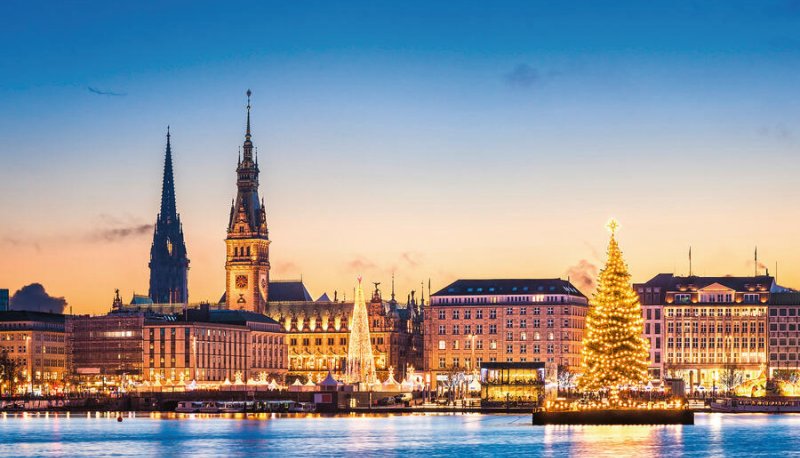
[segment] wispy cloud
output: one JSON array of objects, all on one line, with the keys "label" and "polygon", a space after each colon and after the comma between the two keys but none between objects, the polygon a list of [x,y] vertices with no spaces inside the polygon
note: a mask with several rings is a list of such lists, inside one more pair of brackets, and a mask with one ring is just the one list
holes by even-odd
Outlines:
[{"label": "wispy cloud", "polygon": [[106,96],[111,96],[118,97],[127,96],[128,94],[126,93],[110,91],[106,90],[101,90],[90,86],[86,88],[88,89],[88,91],[94,94]]},{"label": "wispy cloud", "polygon": [[410,252],[403,252],[400,257],[402,261],[406,263],[408,266],[413,268],[418,266],[422,261],[422,256],[420,253]]},{"label": "wispy cloud", "polygon": [[774,138],[780,140],[791,140],[793,136],[792,130],[782,124],[777,124],[773,126],[763,125],[758,130],[758,134],[763,137]]},{"label": "wispy cloud", "polygon": [[541,79],[541,75],[540,71],[527,64],[523,63],[517,65],[509,72],[504,75],[505,82],[513,87],[524,88],[531,87]]},{"label": "wispy cloud", "polygon": [[362,256],[357,256],[346,263],[347,267],[351,270],[362,272],[366,270],[370,270],[377,267],[375,263],[368,259]]},{"label": "wispy cloud", "polygon": [[114,242],[129,238],[152,234],[154,226],[153,224],[140,224],[132,226],[100,229],[91,233],[86,236],[87,241],[95,241],[99,239],[108,242]]},{"label": "wispy cloud", "polygon": [[40,245],[72,243],[91,243],[100,241],[114,243],[128,239],[151,235],[154,228],[154,224],[145,224],[130,217],[123,219],[104,214],[99,216],[98,221],[93,228],[84,232],[62,233],[55,235],[27,234],[22,235],[0,236],[0,245],[6,245],[16,247],[31,247],[38,251],[42,250]]},{"label": "wispy cloud", "polygon": [[595,280],[598,273],[598,267],[585,259],[581,259],[576,265],[569,267],[566,273],[571,283],[578,289],[585,294],[591,294],[594,290],[596,285]]}]

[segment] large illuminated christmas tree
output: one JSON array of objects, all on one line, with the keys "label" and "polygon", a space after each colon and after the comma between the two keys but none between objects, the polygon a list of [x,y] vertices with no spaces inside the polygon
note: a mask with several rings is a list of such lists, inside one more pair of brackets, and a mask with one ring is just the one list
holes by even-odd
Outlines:
[{"label": "large illuminated christmas tree", "polygon": [[368,385],[376,383],[377,379],[369,328],[369,319],[360,277],[359,276],[357,289],[355,293],[354,307],[350,332],[346,373],[346,378],[349,383],[364,383]]},{"label": "large illuminated christmas tree", "polygon": [[612,402],[616,400],[619,387],[645,383],[648,379],[649,343],[643,336],[642,309],[637,295],[632,288],[628,271],[615,236],[618,223],[612,219],[608,226],[611,232],[605,268],[600,272],[597,290],[590,301],[586,322],[582,353],[582,366],[583,372],[579,382],[581,388],[593,391],[603,389],[608,389]]}]

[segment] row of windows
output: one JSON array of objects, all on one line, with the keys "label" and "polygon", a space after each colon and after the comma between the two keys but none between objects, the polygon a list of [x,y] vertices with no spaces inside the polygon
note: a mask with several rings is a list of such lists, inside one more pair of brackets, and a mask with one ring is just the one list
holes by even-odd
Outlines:
[{"label": "row of windows", "polygon": [[[452,325],[452,335],[461,335],[463,330],[463,335],[482,335],[484,332],[484,327],[482,324],[474,325],[474,334],[472,325],[463,325],[463,329],[460,325]],[[546,319],[544,328],[555,328],[556,320],[552,319]],[[447,335],[447,325],[438,325],[438,335]],[[497,325],[491,323],[488,327],[488,334],[492,335],[497,333]],[[531,328],[542,328],[542,322],[538,319],[533,319]],[[520,320],[518,327],[521,329],[528,329],[527,320]],[[513,320],[507,320],[506,325],[506,329],[514,329],[515,327]],[[561,325],[565,328],[571,328],[569,319],[563,319]]]},{"label": "row of windows", "polygon": [[668,307],[666,311],[666,317],[678,317],[685,316],[690,317],[723,316],[727,317],[736,316],[764,316],[765,312],[763,309],[749,308],[717,308],[711,307],[686,309],[678,308],[670,308]]},{"label": "row of windows", "polygon": [[667,337],[667,348],[698,348],[703,349],[708,348],[712,349],[717,348],[749,348],[753,350],[757,348],[762,349],[765,347],[765,339],[752,337],[751,339],[735,337],[733,339],[727,338],[696,338],[698,337],[691,338],[687,337],[683,339],[679,338]]},{"label": "row of windows", "polygon": [[[730,303],[734,302],[734,294],[729,292],[724,293],[705,293],[699,294],[699,301],[703,303]],[[687,304],[692,302],[692,294],[688,293],[676,293],[673,297],[674,302],[677,303]],[[748,293],[743,295],[742,302],[751,304],[760,302],[760,295],[756,293]]]},{"label": "row of windows", "polygon": [[660,320],[661,318],[661,309],[659,308],[646,308],[645,311],[647,320],[652,320],[654,315],[655,320]]},{"label": "row of windows", "polygon": [[[331,346],[335,345],[335,337],[328,337],[326,341],[327,345]],[[314,345],[319,346],[323,345],[323,338],[319,337],[314,339]],[[343,346],[347,345],[347,337],[339,337],[339,345]],[[290,338],[289,346],[298,346],[298,338]],[[310,346],[310,338],[302,338],[300,341],[302,342],[302,346]],[[383,344],[384,337],[378,337],[378,342],[373,336],[372,341],[373,344]]]},{"label": "row of windows", "polygon": [[752,354],[735,354],[731,355],[726,353],[719,353],[700,356],[680,353],[667,353],[667,359],[669,362],[680,363],[693,363],[697,364],[710,363],[720,363],[739,362],[752,363],[763,362],[766,355],[762,353]]},{"label": "row of windows", "polygon": [[750,333],[765,333],[765,322],[749,322],[749,327],[747,322],[739,323],[714,323],[698,322],[694,321],[692,322],[667,322],[667,333],[675,333],[679,334],[684,333],[712,333],[729,334],[747,333],[749,328]]},{"label": "row of windows", "polygon": [[[525,332],[521,332],[517,335],[518,339],[515,339],[515,334],[512,332],[507,332],[505,338],[506,341],[528,341],[528,334]],[[473,339],[475,343],[476,349],[483,349],[483,340],[469,338],[464,340],[463,349],[471,349]],[[454,349],[459,349],[462,345],[460,340],[451,340],[451,347]],[[542,340],[542,335],[538,332],[534,332],[531,340],[537,341]],[[548,332],[545,340],[551,341],[555,341],[555,334],[552,332]],[[438,347],[441,350],[446,349],[446,340],[439,340]],[[565,332],[562,336],[562,341],[571,341],[569,333]],[[489,340],[492,350],[496,347],[495,340]]]},{"label": "row of windows", "polygon": [[774,338],[770,338],[770,346],[779,346],[777,345],[784,346],[788,345],[790,346],[794,346],[798,344],[798,339],[794,338],[788,338],[790,339],[782,338],[778,339]]},{"label": "row of windows", "polygon": [[[463,319],[468,320],[472,319],[472,310],[451,310],[451,318],[455,320],[461,319],[462,313],[463,311]],[[506,308],[506,316],[515,315],[517,311],[519,315],[528,315],[528,307],[520,307],[518,310],[512,307]],[[440,309],[438,312],[438,317],[441,321],[447,319],[446,310]],[[489,319],[497,319],[497,309],[489,309]],[[482,309],[477,309],[475,312],[475,319],[483,319],[484,314]],[[545,311],[547,315],[555,315],[555,307],[546,307]],[[538,307],[534,307],[531,309],[533,315],[541,315],[542,308]],[[570,307],[563,307],[562,314],[566,315],[570,314]]]},{"label": "row of windows", "polygon": [[554,303],[558,302],[563,303],[567,302],[568,295],[534,295],[532,296],[500,296],[478,297],[451,297],[433,298],[434,304],[448,304],[452,305],[459,304],[492,304],[508,302],[509,303],[535,303],[539,302],[550,303]]},{"label": "row of windows", "polygon": [[[471,358],[465,358],[464,362],[464,366],[461,365],[461,361],[459,357],[454,357],[452,360],[452,368],[459,368],[463,367],[467,369],[471,369]],[[448,369],[446,358],[440,356],[438,364],[439,369]],[[545,361],[549,363],[555,363],[555,357],[546,357]],[[483,358],[478,357],[475,364],[479,367],[483,362]],[[504,362],[516,362],[514,357],[506,357]],[[516,361],[521,362],[528,362],[528,357],[521,357]],[[533,362],[540,362],[542,358],[536,357],[529,359]],[[497,357],[489,357],[488,362],[497,362]]]},{"label": "row of windows", "polygon": [[795,361],[799,358],[797,353],[782,353],[778,354],[774,353],[770,353],[770,360],[773,361],[787,361],[785,360]]}]

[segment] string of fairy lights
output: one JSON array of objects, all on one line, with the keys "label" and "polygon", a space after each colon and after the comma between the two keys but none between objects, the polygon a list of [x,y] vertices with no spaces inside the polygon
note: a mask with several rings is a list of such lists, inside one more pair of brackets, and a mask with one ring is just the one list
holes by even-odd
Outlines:
[{"label": "string of fairy lights", "polygon": [[588,391],[609,390],[611,400],[616,399],[619,388],[627,386],[637,386],[648,381],[649,342],[643,336],[643,326],[642,311],[638,296],[632,288],[629,273],[616,238],[618,223],[613,219],[607,224],[611,233],[607,253],[607,262],[599,276],[597,289],[590,301],[585,325],[587,330],[584,335],[582,353],[582,375],[579,381],[580,388]]}]

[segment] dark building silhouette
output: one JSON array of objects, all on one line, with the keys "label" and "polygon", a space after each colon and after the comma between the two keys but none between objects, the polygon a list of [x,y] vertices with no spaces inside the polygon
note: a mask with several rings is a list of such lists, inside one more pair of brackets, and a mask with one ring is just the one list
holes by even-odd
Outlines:
[{"label": "dark building silhouette", "polygon": [[149,265],[150,269],[150,280],[149,295],[154,303],[188,303],[188,289],[187,274],[189,262],[179,215],[176,209],[176,203],[169,129],[168,128],[163,178],[161,208],[156,221]]}]

